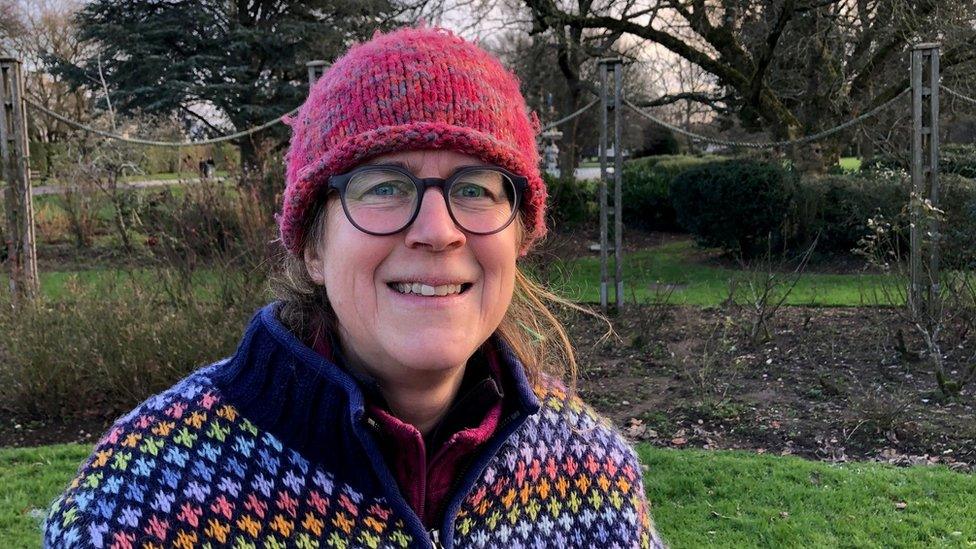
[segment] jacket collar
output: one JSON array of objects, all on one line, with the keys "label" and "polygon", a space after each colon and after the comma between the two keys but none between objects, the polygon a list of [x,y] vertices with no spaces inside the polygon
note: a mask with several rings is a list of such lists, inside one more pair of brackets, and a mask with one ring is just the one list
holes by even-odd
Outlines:
[{"label": "jacket collar", "polygon": [[[250,421],[313,461],[319,461],[328,452],[334,453],[335,447],[329,443],[337,440],[364,416],[365,402],[362,387],[349,373],[302,342],[279,321],[277,313],[281,303],[273,302],[257,312],[250,322],[235,354],[211,374],[214,382],[227,398]],[[523,367],[507,344],[496,333],[489,340],[498,350],[499,362],[508,385],[504,390],[514,397],[510,400],[517,413],[528,416],[537,412],[540,405],[526,377]]]}]

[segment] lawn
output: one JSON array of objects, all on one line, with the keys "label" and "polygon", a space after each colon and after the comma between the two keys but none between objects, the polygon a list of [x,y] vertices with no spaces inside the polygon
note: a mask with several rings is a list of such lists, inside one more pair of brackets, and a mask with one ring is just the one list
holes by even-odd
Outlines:
[{"label": "lawn", "polygon": [[953,472],[941,466],[900,468],[874,463],[827,464],[795,458],[726,451],[669,450],[640,446],[638,450],[647,469],[645,483],[659,530],[674,547],[964,547],[976,546],[976,476]]},{"label": "lawn", "polygon": [[[703,264],[692,259],[695,248],[691,240],[682,240],[628,254],[624,259],[625,303],[661,300],[664,286],[675,286],[668,303],[704,306],[716,306],[727,298],[730,278],[744,279],[744,271]],[[802,277],[786,303],[792,305],[835,306],[868,306],[884,304],[878,297],[885,280],[883,276],[868,274],[829,274],[809,273]],[[135,270],[130,273],[112,269],[95,269],[80,271],[41,271],[42,293],[56,300],[71,291],[71,280],[94,288],[100,293],[105,293],[133,275],[142,285],[150,286],[154,274],[147,270]],[[568,261],[551,263],[549,267],[552,277],[548,282],[561,294],[576,301],[599,303],[599,257],[595,255]],[[207,292],[205,286],[215,286],[219,279],[216,272],[201,269],[196,274],[204,296]],[[5,284],[6,274],[0,274],[0,283]]]},{"label": "lawn", "polygon": [[0,547],[6,548],[36,547],[40,545],[39,524],[48,505],[66,486],[76,472],[81,461],[88,455],[90,448],[84,445],[67,444],[17,449],[0,449],[0,486],[4,487],[0,495]]},{"label": "lawn", "polygon": [[[971,547],[976,544],[976,476],[952,472],[942,466],[902,468],[873,463],[827,464],[790,457],[759,455],[743,452],[660,449],[641,444],[637,449],[646,468],[645,484],[655,520],[661,533],[674,548],[707,546],[728,547],[812,547],[835,546],[880,547],[909,546]],[[40,520],[49,502],[65,487],[90,449],[87,445],[69,444],[33,448],[0,450],[0,483],[5,489],[0,498],[0,548],[38,547]]]},{"label": "lawn", "polygon": [[[716,306],[728,297],[729,279],[745,279],[743,271],[702,264],[690,259],[695,245],[689,240],[683,240],[625,255],[624,263],[625,302],[656,300],[662,299],[663,288],[669,285],[674,287],[669,303],[705,306]],[[808,273],[801,278],[786,302],[791,305],[842,306],[880,305],[884,301],[879,299],[885,280],[883,276],[868,274],[830,274]],[[577,301],[599,302],[600,257],[594,256],[554,265],[555,279],[553,283],[559,292]]]}]

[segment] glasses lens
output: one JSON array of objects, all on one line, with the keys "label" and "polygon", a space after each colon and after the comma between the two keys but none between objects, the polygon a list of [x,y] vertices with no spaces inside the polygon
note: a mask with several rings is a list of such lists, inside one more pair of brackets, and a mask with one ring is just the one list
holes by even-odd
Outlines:
[{"label": "glasses lens", "polygon": [[450,190],[450,201],[451,209],[457,221],[465,230],[475,233],[489,233],[499,230],[509,222],[513,215],[516,194],[514,182],[500,171],[484,169],[467,172],[453,184]]},{"label": "glasses lens", "polygon": [[354,224],[367,231],[378,233],[391,233],[403,228],[409,220],[416,206],[417,192],[414,183],[405,175],[396,171],[379,168],[360,171],[348,183],[345,192],[345,204],[349,215]]}]

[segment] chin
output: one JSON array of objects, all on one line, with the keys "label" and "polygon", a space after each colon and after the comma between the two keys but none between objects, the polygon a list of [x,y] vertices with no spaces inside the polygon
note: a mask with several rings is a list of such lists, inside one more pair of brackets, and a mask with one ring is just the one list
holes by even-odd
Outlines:
[{"label": "chin", "polygon": [[467,345],[457,344],[449,345],[443,340],[419,341],[415,339],[389,350],[391,356],[395,358],[399,363],[413,370],[434,371],[455,368],[466,363],[478,347],[473,344]]}]

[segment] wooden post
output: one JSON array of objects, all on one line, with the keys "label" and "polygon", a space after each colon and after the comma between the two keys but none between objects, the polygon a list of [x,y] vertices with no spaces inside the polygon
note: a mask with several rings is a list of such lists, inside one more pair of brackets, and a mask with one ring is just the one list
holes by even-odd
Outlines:
[{"label": "wooden post", "polygon": [[[940,108],[939,98],[940,76],[940,49],[937,45],[928,52],[929,66],[929,101],[930,113],[928,141],[928,166],[929,198],[933,208],[940,208],[939,156],[940,148],[939,128]],[[931,216],[929,229],[931,242],[930,250],[929,281],[929,304],[931,308],[937,304],[940,296],[940,255],[941,251],[940,242],[940,222],[937,216]],[[930,314],[935,314],[934,310],[930,308]]]},{"label": "wooden post", "polygon": [[10,288],[13,299],[18,302],[21,298],[32,300],[37,296],[39,289],[35,241],[34,217],[29,169],[29,156],[21,61],[11,58],[0,58],[0,161],[4,183],[4,197],[6,216],[8,261],[10,265]]},{"label": "wooden post", "polygon": [[922,159],[922,104],[923,100],[922,89],[922,71],[923,53],[921,49],[914,48],[911,54],[912,114],[913,125],[911,163],[910,231],[910,273],[909,306],[914,312],[921,302],[921,274],[922,256],[920,236],[921,206],[919,201],[923,195],[922,188],[924,182],[922,172],[923,168]]},{"label": "wooden post", "polygon": [[[622,149],[622,130],[621,109],[617,107],[622,105],[622,59],[618,58],[599,59],[601,86],[601,114],[600,159],[601,173],[599,193],[600,209],[600,272],[601,278],[600,289],[601,309],[606,312],[609,305],[609,293],[612,288],[614,294],[614,303],[618,311],[623,306],[622,251],[622,197],[621,193],[623,164]],[[613,111],[613,121],[614,125],[613,142],[614,159],[613,172],[614,191],[613,202],[609,203],[608,189],[609,181],[608,151],[609,129],[609,111]],[[608,80],[609,72],[613,72],[613,97],[609,97]],[[612,250],[614,259],[613,274],[610,273],[609,255]]]},{"label": "wooden post", "polygon": [[[923,227],[922,202],[927,197],[933,207],[939,208],[939,179],[938,174],[939,158],[939,44],[925,43],[913,46],[911,68],[913,129],[911,166],[912,196],[910,204],[910,274],[909,305],[916,315],[924,310],[931,315],[934,311],[940,291],[939,224],[937,219],[931,218]],[[923,254],[926,250],[929,254],[927,274],[923,269]],[[923,230],[928,232],[930,241],[928,247],[923,239]],[[928,117],[923,107],[928,99]]]},{"label": "wooden post", "polygon": [[622,208],[622,184],[623,162],[622,129],[621,117],[622,113],[622,61],[618,58],[613,66],[615,79],[614,112],[614,149],[615,153],[614,178],[614,253],[615,273],[614,278],[616,283],[615,292],[615,302],[618,312],[622,309],[624,292],[623,283]]},{"label": "wooden post", "polygon": [[608,223],[607,200],[607,158],[608,136],[608,122],[607,109],[608,105],[607,90],[607,81],[608,73],[607,64],[601,60],[599,67],[601,87],[601,93],[600,98],[601,104],[600,157],[599,205],[600,209],[599,218],[600,240],[600,299],[601,309],[606,313],[608,306]]}]

